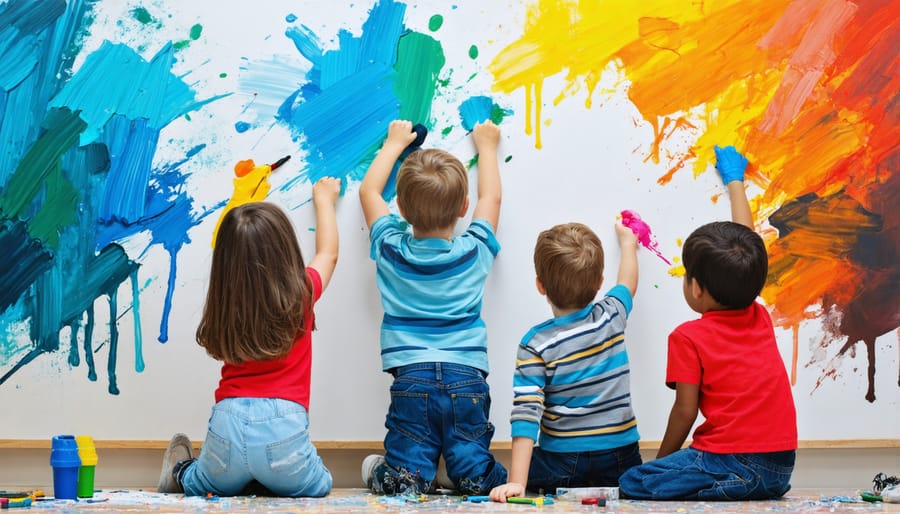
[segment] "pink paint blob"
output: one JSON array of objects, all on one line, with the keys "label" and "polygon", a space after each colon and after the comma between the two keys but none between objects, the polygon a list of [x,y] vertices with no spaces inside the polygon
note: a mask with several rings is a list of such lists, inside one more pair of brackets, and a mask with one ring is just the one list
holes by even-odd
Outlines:
[{"label": "pink paint blob", "polygon": [[648,224],[642,220],[640,216],[635,212],[630,210],[621,210],[622,223],[632,231],[637,237],[640,244],[656,255],[669,265],[672,265],[672,262],[662,255],[658,248],[658,244]]}]

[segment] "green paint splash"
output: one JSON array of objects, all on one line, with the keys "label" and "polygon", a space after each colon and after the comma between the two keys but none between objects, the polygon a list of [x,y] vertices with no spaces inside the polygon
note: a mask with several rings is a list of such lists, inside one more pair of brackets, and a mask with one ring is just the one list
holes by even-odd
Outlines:
[{"label": "green paint splash", "polygon": [[173,47],[178,50],[180,50],[188,46],[193,41],[195,41],[200,38],[203,28],[201,24],[196,24],[191,27],[189,34],[189,40],[183,40],[173,43]]},{"label": "green paint splash", "polygon": [[430,114],[433,100],[439,83],[438,76],[446,61],[441,44],[430,36],[414,32],[410,32],[400,38],[398,45],[398,58],[395,67],[397,74],[394,83],[394,91],[399,101],[401,119],[411,120],[415,123],[426,123]]},{"label": "green paint splash", "polygon": [[468,54],[471,59],[475,59],[478,57],[479,53],[478,47],[475,45],[471,45],[469,49]]},{"label": "green paint splash", "polygon": [[436,31],[440,29],[444,21],[442,16],[438,14],[431,16],[429,23],[429,28],[432,32]]},{"label": "green paint splash", "polygon": [[142,7],[137,7],[131,10],[132,17],[142,24],[148,24],[154,21],[154,19],[146,9]]}]

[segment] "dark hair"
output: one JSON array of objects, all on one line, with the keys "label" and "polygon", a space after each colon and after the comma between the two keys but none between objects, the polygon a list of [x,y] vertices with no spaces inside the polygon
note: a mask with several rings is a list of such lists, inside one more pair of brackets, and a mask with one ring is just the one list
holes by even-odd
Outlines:
[{"label": "dark hair", "polygon": [[748,227],[737,223],[727,221],[709,223],[698,228],[686,239],[682,251],[682,257],[687,279],[695,279],[704,290],[708,291],[714,300],[724,307],[734,309],[746,308],[754,302],[765,284],[768,270],[768,258],[764,242],[760,236]]},{"label": "dark hair", "polygon": [[536,273],[542,284],[551,303],[559,309],[580,309],[591,303],[596,296],[604,271],[604,253],[600,240],[590,228],[580,223],[568,223],[555,226],[539,234],[534,252],[534,264]]},{"label": "dark hair", "polygon": [[219,228],[214,249],[207,296],[202,317],[196,333],[197,342],[214,358],[232,364],[283,357],[292,349],[295,339],[305,332],[305,318],[311,314],[313,292],[293,226],[283,210],[271,203],[253,202],[234,208],[225,215]]}]

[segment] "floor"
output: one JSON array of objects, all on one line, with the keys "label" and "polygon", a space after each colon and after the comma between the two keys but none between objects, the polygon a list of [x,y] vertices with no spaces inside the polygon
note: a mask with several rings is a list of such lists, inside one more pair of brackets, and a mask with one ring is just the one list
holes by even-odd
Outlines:
[{"label": "floor", "polygon": [[255,497],[207,498],[198,497],[186,498],[179,494],[166,494],[137,490],[98,490],[92,499],[76,501],[68,500],[52,500],[36,501],[29,507],[21,509],[30,512],[71,512],[80,511],[121,512],[196,512],[325,513],[344,512],[348,513],[479,512],[553,512],[599,513],[611,512],[634,513],[692,513],[696,512],[735,513],[767,512],[786,513],[839,513],[900,512],[900,504],[869,503],[860,499],[859,491],[832,489],[813,489],[793,490],[780,500],[760,502],[655,502],[622,500],[611,501],[604,507],[582,504],[578,501],[557,501],[539,506],[533,505],[491,503],[473,503],[456,496],[432,495],[420,498],[387,497],[370,495],[365,489],[336,489],[328,497],[316,499],[298,499]]}]

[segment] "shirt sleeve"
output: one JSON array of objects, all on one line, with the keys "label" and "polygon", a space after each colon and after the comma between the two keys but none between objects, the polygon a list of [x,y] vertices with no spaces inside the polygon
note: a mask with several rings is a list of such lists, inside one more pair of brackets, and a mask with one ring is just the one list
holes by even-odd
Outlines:
[{"label": "shirt sleeve", "polygon": [[389,214],[380,217],[373,222],[370,228],[370,239],[371,243],[370,250],[370,258],[376,260],[380,254],[379,250],[385,238],[392,234],[405,231],[407,224],[400,217],[395,214]]},{"label": "shirt sleeve", "polygon": [[319,273],[316,269],[311,267],[307,267],[306,270],[310,280],[313,292],[313,301],[314,303],[319,300],[323,292],[322,287],[322,282],[321,277]]},{"label": "shirt sleeve", "polygon": [[624,309],[624,314],[626,318],[631,311],[633,306],[633,298],[629,289],[621,284],[617,284],[605,294],[605,298],[614,298],[620,303]]},{"label": "shirt sleeve", "polygon": [[546,382],[546,366],[544,360],[525,346],[520,345],[517,352],[516,368],[513,379],[513,405],[511,413],[511,437],[525,437],[537,441],[540,428],[540,422],[544,409],[544,389]]},{"label": "shirt sleeve", "polygon": [[466,233],[470,235],[483,243],[494,257],[499,253],[501,247],[495,236],[492,226],[488,221],[479,218],[472,221],[467,230]]},{"label": "shirt sleeve", "polygon": [[674,389],[676,382],[700,385],[701,375],[701,365],[699,355],[692,341],[677,329],[668,336],[668,351],[666,381],[667,386]]}]

